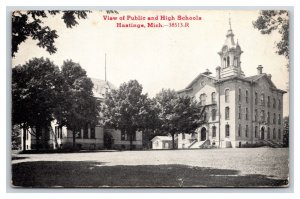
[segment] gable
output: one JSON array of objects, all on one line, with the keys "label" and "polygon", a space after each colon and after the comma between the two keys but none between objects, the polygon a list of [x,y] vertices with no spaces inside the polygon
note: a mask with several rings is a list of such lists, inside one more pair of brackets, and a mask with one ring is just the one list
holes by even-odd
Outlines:
[{"label": "gable", "polygon": [[215,87],[214,83],[216,80],[212,77],[202,74],[200,74],[184,89],[180,91],[178,91],[178,93],[182,93],[187,94],[191,96],[195,96],[195,94],[206,87],[214,88]]}]

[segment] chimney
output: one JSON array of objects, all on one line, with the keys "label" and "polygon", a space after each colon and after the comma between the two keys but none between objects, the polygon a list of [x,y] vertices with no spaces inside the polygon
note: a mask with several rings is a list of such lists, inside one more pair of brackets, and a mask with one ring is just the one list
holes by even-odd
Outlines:
[{"label": "chimney", "polygon": [[257,69],[257,73],[258,75],[262,74],[262,69],[263,69],[262,65],[258,65]]},{"label": "chimney", "polygon": [[221,71],[221,67],[219,66],[217,66],[216,69],[216,78],[219,79],[221,78],[221,74],[220,76]]},{"label": "chimney", "polygon": [[209,76],[211,73],[208,68],[207,70],[206,68],[206,71],[202,74]]}]

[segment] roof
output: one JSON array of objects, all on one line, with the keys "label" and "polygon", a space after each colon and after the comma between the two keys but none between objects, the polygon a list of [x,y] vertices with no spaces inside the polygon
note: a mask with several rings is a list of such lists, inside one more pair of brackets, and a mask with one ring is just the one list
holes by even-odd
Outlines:
[{"label": "roof", "polygon": [[99,79],[91,78],[92,81],[94,85],[93,90],[94,96],[98,98],[104,98],[106,90],[116,89],[116,88],[113,84],[108,81],[103,80]]},{"label": "roof", "polygon": [[200,73],[186,88],[178,91],[176,92],[180,93],[184,91],[190,90],[192,88],[193,84],[197,82],[201,77],[206,77],[214,80],[218,80],[216,78],[209,75],[204,74],[208,72],[203,72],[205,73]]},{"label": "roof", "polygon": [[151,140],[152,142],[158,139],[162,141],[172,141],[172,137],[168,136],[156,136]]}]

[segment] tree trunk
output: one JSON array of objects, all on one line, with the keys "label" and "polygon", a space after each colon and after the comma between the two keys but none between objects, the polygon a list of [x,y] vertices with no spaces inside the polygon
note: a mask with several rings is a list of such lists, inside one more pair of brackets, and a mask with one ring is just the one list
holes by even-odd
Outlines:
[{"label": "tree trunk", "polygon": [[75,149],[76,139],[76,134],[75,130],[72,130],[73,136],[73,149]]},{"label": "tree trunk", "polygon": [[26,151],[26,138],[27,130],[25,126],[21,127],[23,128],[23,151]]},{"label": "tree trunk", "polygon": [[175,149],[175,144],[174,133],[171,133],[172,137],[172,149]]},{"label": "tree trunk", "polygon": [[131,127],[129,130],[130,134],[129,132],[130,136],[130,150],[134,149],[133,148],[132,145],[133,147],[133,133]]}]

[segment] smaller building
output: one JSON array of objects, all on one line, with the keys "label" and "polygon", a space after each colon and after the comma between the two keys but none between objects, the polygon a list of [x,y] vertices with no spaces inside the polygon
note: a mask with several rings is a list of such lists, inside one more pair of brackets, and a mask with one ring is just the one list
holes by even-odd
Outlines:
[{"label": "smaller building", "polygon": [[158,136],[154,137],[151,141],[152,141],[152,149],[172,149],[173,147],[172,137],[170,136]]}]

